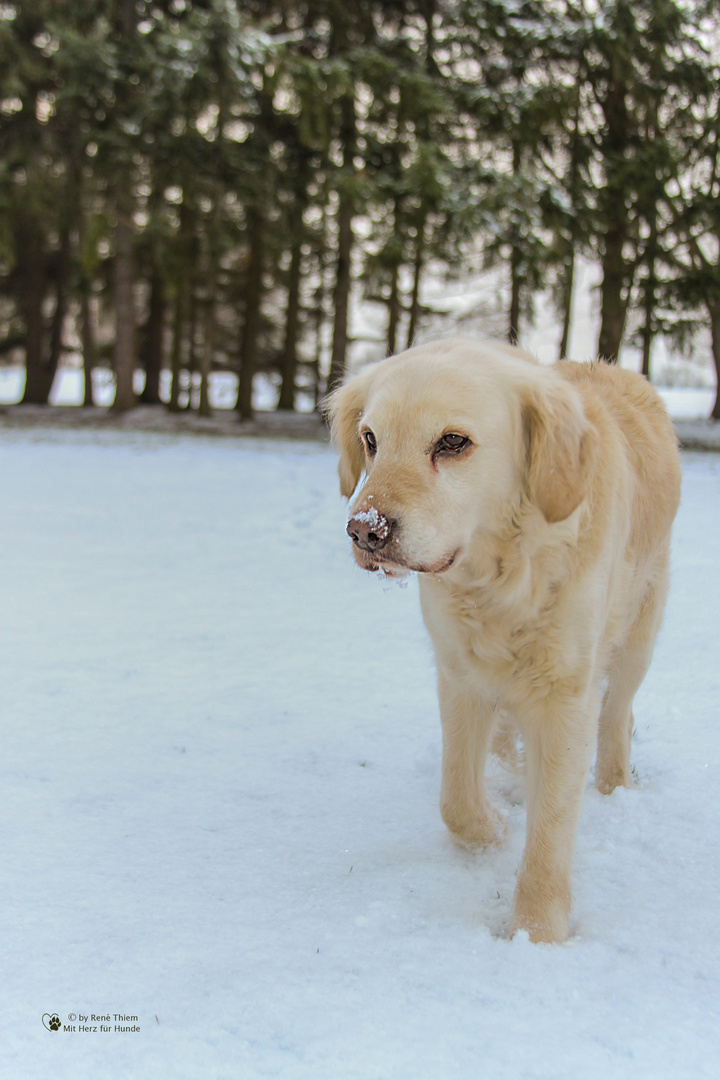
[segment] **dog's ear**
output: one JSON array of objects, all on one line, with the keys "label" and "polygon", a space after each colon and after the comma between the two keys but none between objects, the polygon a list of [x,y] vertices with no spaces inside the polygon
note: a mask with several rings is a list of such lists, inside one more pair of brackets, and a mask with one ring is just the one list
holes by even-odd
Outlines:
[{"label": "dog's ear", "polygon": [[322,409],[330,424],[332,442],[338,448],[340,455],[338,467],[341,494],[347,498],[352,495],[365,466],[365,453],[359,430],[359,421],[365,406],[370,379],[369,369],[365,369],[329,395],[323,403]]},{"label": "dog's ear", "polygon": [[542,371],[542,379],[526,386],[523,404],[523,424],[526,460],[526,483],[530,499],[541,511],[549,524],[565,520],[581,503],[587,493],[598,450],[598,438],[596,430],[586,417],[581,396],[573,387],[551,372]]}]

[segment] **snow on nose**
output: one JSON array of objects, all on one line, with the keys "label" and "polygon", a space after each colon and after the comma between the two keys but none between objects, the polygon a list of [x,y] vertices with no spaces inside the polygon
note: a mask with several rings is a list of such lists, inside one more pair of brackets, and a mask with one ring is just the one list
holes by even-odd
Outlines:
[{"label": "snow on nose", "polygon": [[376,551],[385,546],[392,536],[392,523],[373,506],[367,510],[356,512],[350,519],[347,526],[347,533],[358,547],[367,551]]}]

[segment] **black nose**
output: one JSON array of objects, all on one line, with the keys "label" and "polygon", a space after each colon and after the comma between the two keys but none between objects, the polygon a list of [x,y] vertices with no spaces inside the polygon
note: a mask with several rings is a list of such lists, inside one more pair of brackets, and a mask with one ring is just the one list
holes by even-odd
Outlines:
[{"label": "black nose", "polygon": [[384,547],[392,537],[392,523],[372,506],[369,510],[356,513],[349,521],[347,527],[347,532],[357,546],[364,550],[374,552]]}]

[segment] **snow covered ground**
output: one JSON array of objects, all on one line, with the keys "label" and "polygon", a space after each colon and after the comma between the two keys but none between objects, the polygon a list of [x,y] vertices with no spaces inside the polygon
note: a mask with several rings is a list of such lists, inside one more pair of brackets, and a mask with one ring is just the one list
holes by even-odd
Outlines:
[{"label": "snow covered ground", "polygon": [[[510,823],[507,845],[492,854],[471,856],[453,848],[438,815],[440,739],[431,655],[418,610],[416,585],[387,587],[354,567],[344,534],[345,508],[337,492],[334,457],[327,446],[105,432],[0,429],[0,713],[2,726],[0,1075],[6,1080],[169,1078],[173,1080],[556,1080],[713,1078],[720,1074],[720,942],[718,936],[720,764],[718,639],[720,628],[720,457],[685,455],[683,502],[675,532],[672,592],[654,664],[636,703],[635,787],[603,798],[589,786],[578,837],[572,939],[558,948],[505,937],[525,824],[516,782],[498,772],[492,782]],[[64,1027],[46,1031],[42,1015],[57,1013]]]}]

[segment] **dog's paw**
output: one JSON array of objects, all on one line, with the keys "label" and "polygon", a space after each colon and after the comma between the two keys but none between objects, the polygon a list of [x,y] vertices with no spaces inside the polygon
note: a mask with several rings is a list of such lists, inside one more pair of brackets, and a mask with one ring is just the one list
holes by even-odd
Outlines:
[{"label": "dog's paw", "polygon": [[534,882],[521,874],[515,894],[515,912],[510,937],[521,931],[526,931],[532,943],[562,943],[568,938],[569,930],[570,896],[569,886],[548,887],[547,883]]},{"label": "dog's paw", "polygon": [[596,768],[595,785],[597,789],[601,794],[608,795],[612,793],[616,788],[621,787],[630,788],[632,785],[630,772],[622,766],[616,766],[614,767],[606,767],[602,770]]},{"label": "dog's paw", "polygon": [[522,918],[517,915],[513,921],[510,935],[511,939],[519,933],[527,933],[530,942],[540,944],[561,944],[567,940],[569,931],[567,916],[559,916],[554,918],[530,917]]},{"label": "dog's paw", "polygon": [[480,812],[476,812],[472,815],[459,815],[449,806],[441,807],[442,816],[454,843],[465,850],[472,850],[500,845],[504,841],[507,831],[506,823],[500,813],[491,804],[486,804]]}]

